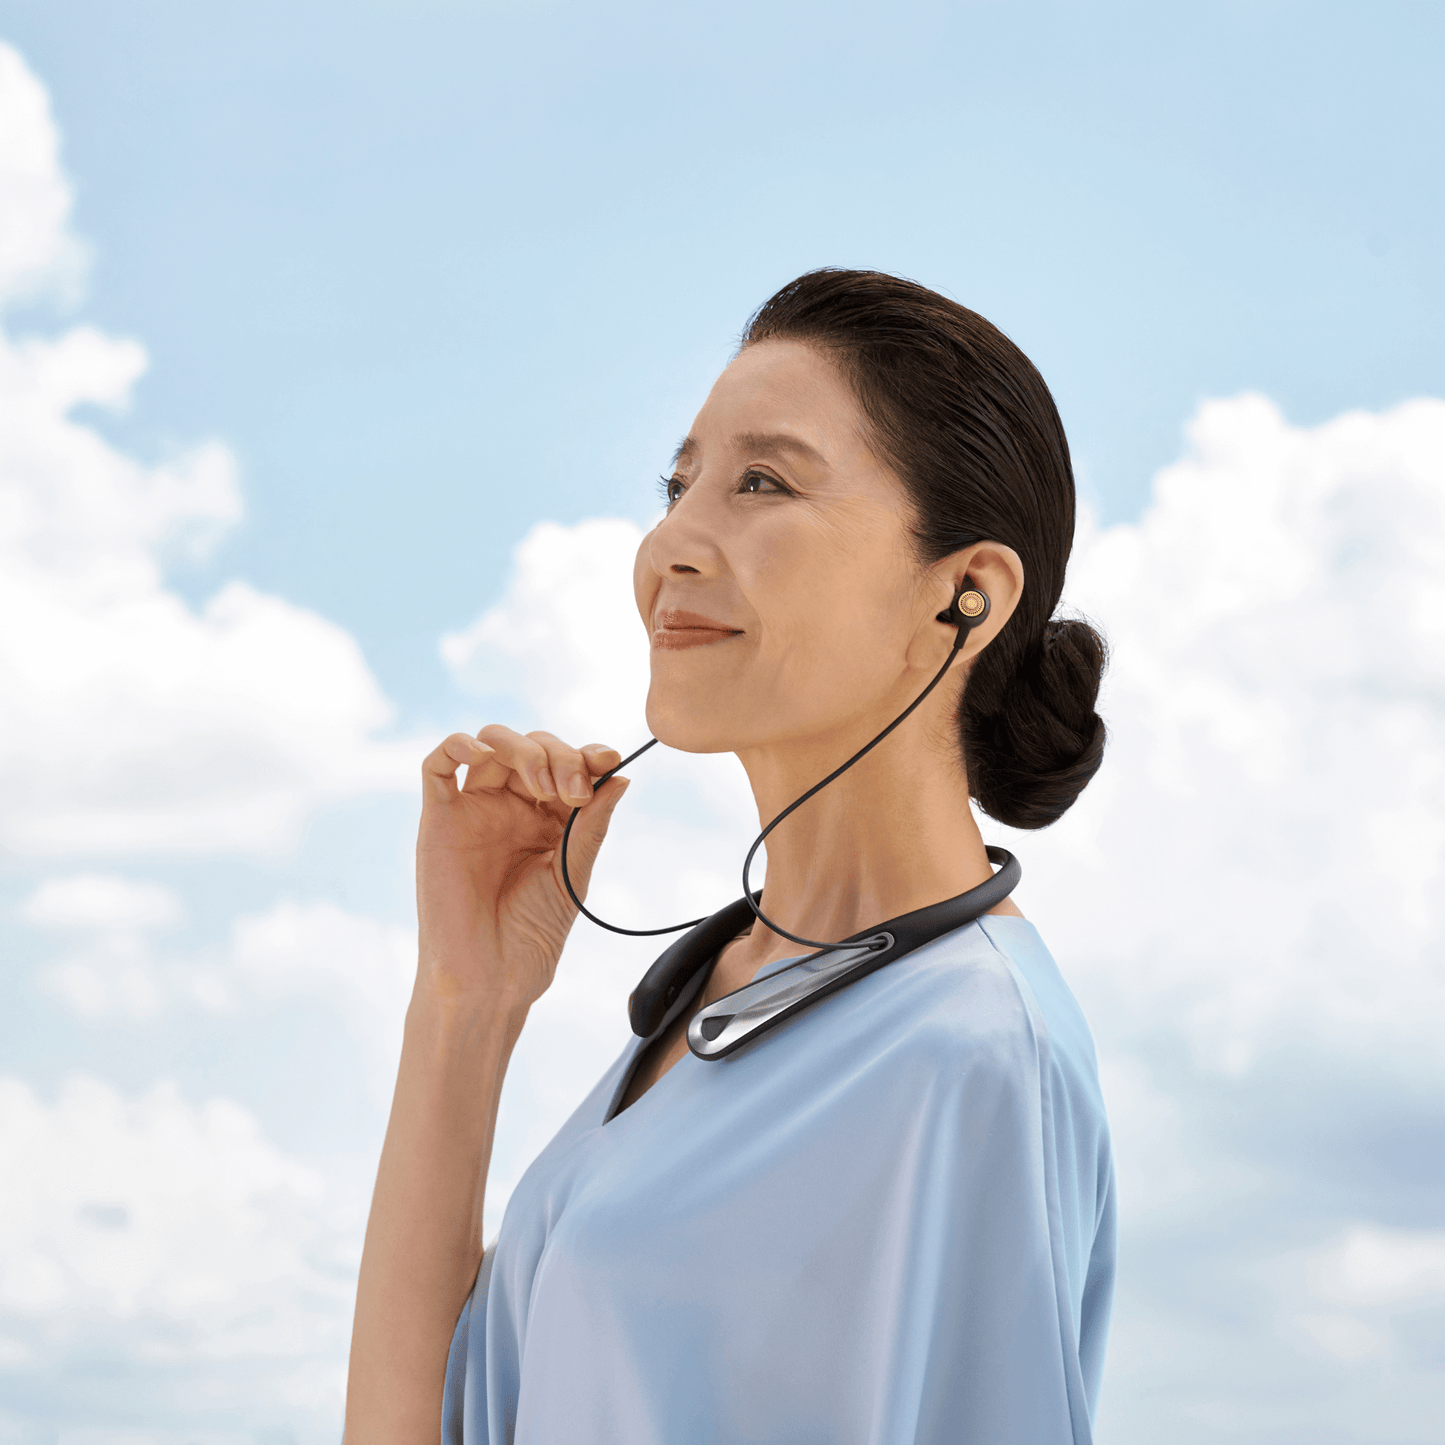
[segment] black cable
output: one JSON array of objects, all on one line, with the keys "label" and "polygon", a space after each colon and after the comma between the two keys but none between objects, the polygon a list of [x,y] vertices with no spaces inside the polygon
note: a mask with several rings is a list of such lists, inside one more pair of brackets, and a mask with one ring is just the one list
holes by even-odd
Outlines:
[{"label": "black cable", "polygon": [[[570,878],[567,862],[567,850],[571,830],[581,808],[573,808],[563,832],[560,848],[561,869],[567,893],[580,912],[594,923],[613,932],[630,936],[653,936],[671,933],[694,927],[705,920],[702,918],[663,928],[644,930],[634,930],[612,925],[591,912],[577,894]],[[593,787],[594,793],[618,772],[655,745],[659,741],[654,737],[595,781]]]},{"label": "black cable", "polygon": [[[743,868],[744,894],[756,918],[777,934],[807,947],[833,949],[836,943],[808,939],[783,929],[764,914],[749,885],[750,867],[758,849],[778,824],[863,757],[887,737],[919,707],[941,681],[966,641],[969,628],[960,627],[950,654],[928,686],[893,722],[843,764],[789,805],[762,830],[748,852]],[[572,828],[581,808],[573,808],[561,839],[561,869],[567,893],[580,912],[594,923],[612,932],[629,936],[657,936],[693,928],[706,919],[702,918],[663,928],[636,930],[612,925],[591,912],[577,895],[567,866],[567,849]],[[619,771],[657,743],[653,738],[594,782],[594,793]]]},{"label": "black cable", "polygon": [[815,948],[832,949],[837,943],[809,939],[795,934],[781,927],[764,914],[750,888],[750,865],[758,849],[778,824],[863,757],[888,736],[920,706],[942,679],[967,639],[967,629],[960,628],[950,654],[934,678],[912,704],[887,727],[837,769],[812,787],[774,818],[761,832],[747,854],[742,873],[744,893],[756,918],[774,932],[796,943]]}]

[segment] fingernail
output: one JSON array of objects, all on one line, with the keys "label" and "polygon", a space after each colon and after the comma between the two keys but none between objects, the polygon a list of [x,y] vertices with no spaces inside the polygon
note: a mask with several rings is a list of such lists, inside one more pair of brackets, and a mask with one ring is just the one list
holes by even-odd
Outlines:
[{"label": "fingernail", "polygon": [[557,789],[550,770],[544,767],[537,770],[536,778],[538,789],[545,797],[557,797]]},{"label": "fingernail", "polygon": [[575,802],[585,802],[590,795],[586,780],[580,772],[574,772],[568,779],[566,787],[568,796]]}]

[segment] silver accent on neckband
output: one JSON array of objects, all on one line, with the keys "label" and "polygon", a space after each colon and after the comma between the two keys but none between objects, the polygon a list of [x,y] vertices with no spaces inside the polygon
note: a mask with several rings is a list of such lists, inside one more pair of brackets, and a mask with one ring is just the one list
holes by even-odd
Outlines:
[{"label": "silver accent on neckband", "polygon": [[[780,1013],[799,1006],[854,969],[860,960],[894,947],[895,935],[883,930],[848,948],[829,950],[804,957],[777,972],[754,981],[699,1010],[689,1023],[687,1037],[690,1050],[701,1059],[717,1059],[772,1024]],[[710,1040],[703,1031],[708,1020],[721,1020],[721,1030]]]}]

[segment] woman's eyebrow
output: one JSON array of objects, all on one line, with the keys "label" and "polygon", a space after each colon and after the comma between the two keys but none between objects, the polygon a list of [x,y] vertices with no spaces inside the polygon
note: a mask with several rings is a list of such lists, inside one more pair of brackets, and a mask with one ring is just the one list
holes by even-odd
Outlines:
[{"label": "woman's eyebrow", "polygon": [[[826,459],[815,448],[798,438],[784,433],[746,432],[735,434],[731,440],[732,446],[738,450],[756,455],[770,452],[790,454],[799,459],[817,466],[827,466]],[[672,466],[695,460],[701,446],[695,437],[688,436],[677,447],[672,458]]]},{"label": "woman's eyebrow", "polygon": [[789,454],[800,460],[819,466],[827,466],[825,458],[813,447],[799,438],[783,433],[746,432],[735,435],[732,443],[740,450],[755,454],[763,454],[770,452]]}]

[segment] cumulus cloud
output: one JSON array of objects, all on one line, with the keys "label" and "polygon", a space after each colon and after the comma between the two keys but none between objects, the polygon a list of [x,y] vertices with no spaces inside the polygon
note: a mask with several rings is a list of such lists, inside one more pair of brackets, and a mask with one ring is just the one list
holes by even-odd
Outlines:
[{"label": "cumulus cloud", "polygon": [[[1207,403],[1190,428],[1191,454],[1159,475],[1153,504],[1138,525],[1085,536],[1069,583],[1072,600],[1107,623],[1116,651],[1106,699],[1116,741],[1097,790],[1046,842],[1047,898],[1063,900],[1076,948],[1141,960],[1127,978],[1129,997],[1158,1007],[1167,993],[1187,1010],[1190,1038],[1221,1067],[1243,1068],[1270,1031],[1307,1026],[1336,1040],[1421,1037],[1421,1019],[1445,1002],[1439,899],[1445,894],[1445,403],[1423,400],[1381,415],[1349,414],[1312,430],[1289,427],[1265,398]],[[1147,966],[1149,936],[1167,937],[1185,915],[1192,925],[1169,946],[1167,968]],[[1128,889],[1124,916],[1084,906],[1103,887]]]},{"label": "cumulus cloud", "polygon": [[[38,1418],[120,1421],[139,1409],[150,1425],[171,1420],[191,1431],[245,1421],[301,1439],[334,1440],[340,1418],[345,1354],[361,1228],[415,963],[415,934],[322,902],[285,902],[235,920],[222,947],[196,954],[170,937],[183,911],[177,895],[153,883],[88,872],[45,880],[16,911],[26,923],[55,937],[62,950],[38,975],[41,989],[94,1027],[166,1026],[179,1033],[222,1022],[272,1067],[278,1026],[286,1009],[309,1007],[308,1035],[326,1018],[344,1031],[346,1072],[334,1087],[359,1099],[364,1158],[332,1139],[319,1148],[327,1172],[278,1150],[251,1112],[223,1096],[192,1102],[167,1078],[132,1096],[88,1075],[69,1078],[52,1100],[17,1076],[0,1081],[0,1308],[0,1398],[6,1369],[24,1373]],[[114,1394],[99,1395],[94,1360],[104,1359]],[[0,1439],[10,1439],[0,1407]]]},{"label": "cumulus cloud", "polygon": [[50,112],[48,94],[13,47],[0,43],[0,196],[4,197],[5,226],[0,229],[0,309],[8,302],[47,291],[73,295],[78,289],[85,265],[85,250],[67,230],[73,197],[59,169],[58,137]]},{"label": "cumulus cloud", "polygon": [[[228,1013],[250,1014],[301,1000],[317,1001],[344,1023],[361,1050],[356,1062],[360,1080],[380,1118],[392,1095],[404,1018],[416,972],[417,955],[415,927],[399,927],[342,909],[327,900],[283,900],[264,913],[237,918],[220,964],[207,974],[215,993],[199,1002]],[[176,993],[184,1000],[184,981]]]},{"label": "cumulus cloud", "polygon": [[[54,868],[12,912],[5,1013],[32,1058],[75,1047],[64,1018],[30,996],[15,957],[53,939],[37,979],[43,992],[91,1025],[147,1039],[141,1070],[176,1041],[160,1025],[231,1020],[258,1035],[296,1001],[324,997],[371,1049],[368,1079],[384,1076],[415,942],[326,903],[278,904],[236,921],[216,945],[216,899],[144,877],[155,855],[277,851],[321,808],[357,794],[413,787],[418,744],[386,740],[395,713],[345,629],[237,579],[194,607],[167,583],[168,567],[211,550],[244,513],[237,461],[226,446],[209,440],[154,461],[130,455],[85,421],[84,407],[123,410],[148,362],[140,344],[79,324],[52,335],[0,334],[0,850]],[[222,1096],[195,1102],[167,1077],[136,1093],[80,1073],[53,1092],[12,1074],[0,1082],[0,1439],[53,1438],[128,1442],[124,1421],[144,1420],[147,1439],[336,1438],[364,1185],[333,1148],[326,1177],[277,1148],[252,1113]],[[85,251],[68,230],[71,201],[45,91],[13,49],[0,48],[0,311],[40,297],[75,300]],[[97,855],[128,855],[124,874],[96,867]]]},{"label": "cumulus cloud", "polygon": [[[379,740],[394,716],[353,638],[334,623],[235,580],[196,610],[165,584],[166,561],[210,546],[243,513],[236,460],[224,445],[208,441],[157,464],[130,457],[72,414],[81,403],[123,408],[147,363],[143,347],[80,325],[57,337],[0,338],[0,690],[6,714],[0,745],[0,842],[23,851],[56,855],[254,850],[286,845],[308,815],[338,797],[411,786],[417,745]],[[0,210],[7,217],[0,249],[0,304],[71,274],[76,247],[66,227],[70,201],[44,91],[13,50],[0,46]]]},{"label": "cumulus cloud", "polygon": [[[274,1149],[249,1113],[223,1098],[191,1105],[165,1080],[129,1099],[101,1080],[76,1075],[48,1100],[20,1079],[0,1076],[0,1174],[11,1186],[0,1192],[0,1369],[24,1371],[32,1394],[64,1390],[76,1415],[102,1421],[121,1418],[112,1392],[118,1372],[131,1365],[169,1373],[172,1393],[151,1403],[147,1424],[162,1426],[179,1417],[218,1425],[315,1423],[318,1413],[338,1415],[342,1384],[337,1359],[344,1335],[352,1260],[340,1254],[318,1174]],[[232,1387],[216,1402],[215,1379],[241,1363],[271,1363],[270,1400],[245,1401]],[[77,1356],[105,1362],[106,1370],[73,1368]]]},{"label": "cumulus cloud", "polygon": [[[116,1016],[134,1019],[154,1018],[163,1008],[166,991],[152,960],[149,933],[175,925],[182,913],[180,901],[172,891],[152,882],[88,873],[47,879],[20,907],[18,916],[33,927],[60,935],[67,947],[40,976],[41,987],[87,1019]],[[187,990],[196,993],[199,980],[187,979]]]},{"label": "cumulus cloud", "polygon": [[568,528],[546,520],[534,526],[516,549],[514,569],[505,597],[464,630],[442,637],[441,655],[461,687],[481,697],[499,697],[546,709],[547,729],[582,741],[628,737],[641,726],[640,699],[645,695],[648,677],[648,643],[633,600],[630,561],[643,535],[640,526],[623,519],[590,519]]},{"label": "cumulus cloud", "polygon": [[304,904],[285,900],[262,915],[242,917],[234,925],[228,957],[235,976],[264,997],[272,998],[300,992],[323,992],[333,996],[352,994],[368,1009],[381,1014],[395,1014],[408,997],[416,968],[416,944],[414,932],[384,925],[371,918],[350,913],[325,900]]},{"label": "cumulus cloud", "polygon": [[64,947],[39,971],[40,988],[91,1023],[115,1023],[179,1016],[194,1008],[215,1015],[251,1015],[297,999],[319,1001],[347,1022],[353,1034],[373,1051],[368,1076],[380,1101],[389,1097],[401,1026],[416,969],[416,931],[345,910],[329,900],[281,900],[262,913],[237,916],[220,948],[168,945],[160,934],[180,920],[183,906],[174,892],[155,883],[87,872],[44,880],[18,910],[18,916],[32,927],[55,935]]},{"label": "cumulus cloud", "polygon": [[172,891],[155,883],[91,873],[52,878],[44,882],[20,908],[21,917],[35,926],[66,931],[104,929],[145,930],[172,925],[181,915],[181,903]]},{"label": "cumulus cloud", "polygon": [[1024,908],[1039,922],[1087,1004],[1101,1043],[1122,1173],[1126,1255],[1115,1366],[1105,1408],[1125,1438],[1215,1439],[1221,1431],[1269,1441],[1428,1439],[1439,1398],[1438,1365],[1423,1361],[1445,1332],[1445,1288],[1423,1267],[1409,1301],[1338,1282],[1388,1277],[1414,1249],[1427,1260],[1445,1196],[1438,1160],[1445,1131],[1438,1032],[1445,980],[1445,403],[1422,399],[1381,414],[1351,413],[1314,428],[1291,427],[1264,397],[1208,402],[1190,424],[1188,454],[1158,476],[1151,504],[1137,524],[1083,533],[1069,580],[1069,601],[1104,623],[1115,649],[1104,705],[1113,734],[1109,762],[1076,809],[1044,836],[1008,835],[1025,862]]},{"label": "cumulus cloud", "polygon": [[[1123,1287],[1106,1408],[1111,1439],[1402,1440],[1434,1438],[1445,1294],[1439,1270],[1444,1065],[1438,1048],[1445,970],[1445,402],[1423,401],[1308,428],[1291,427],[1263,397],[1208,402],[1191,423],[1186,457],[1162,473],[1140,521],[1100,532],[1085,520],[1070,575],[1067,604],[1102,621],[1115,649],[1104,702],[1113,737],[1107,766],[1064,822],[1040,835],[987,827],[1024,860],[1023,909],[1037,921],[1090,1010],[1100,1042],[1120,1161],[1125,1224]],[[487,693],[521,686],[530,718],[580,738],[640,717],[645,682],[626,583],[639,532],[621,523],[537,527],[517,554],[517,572],[498,606],[443,646],[460,679]],[[749,818],[744,781],[726,770],[687,791],[717,760],[649,754],[598,871],[623,919],[660,916],[679,903],[678,858],[696,865],[699,907],[733,896]],[[579,925],[553,989],[524,1033],[499,1132],[498,1193],[539,1147],[590,1075],[625,1037],[619,1002],[648,961],[647,952]],[[578,629],[577,578],[599,602],[597,627]]]}]

